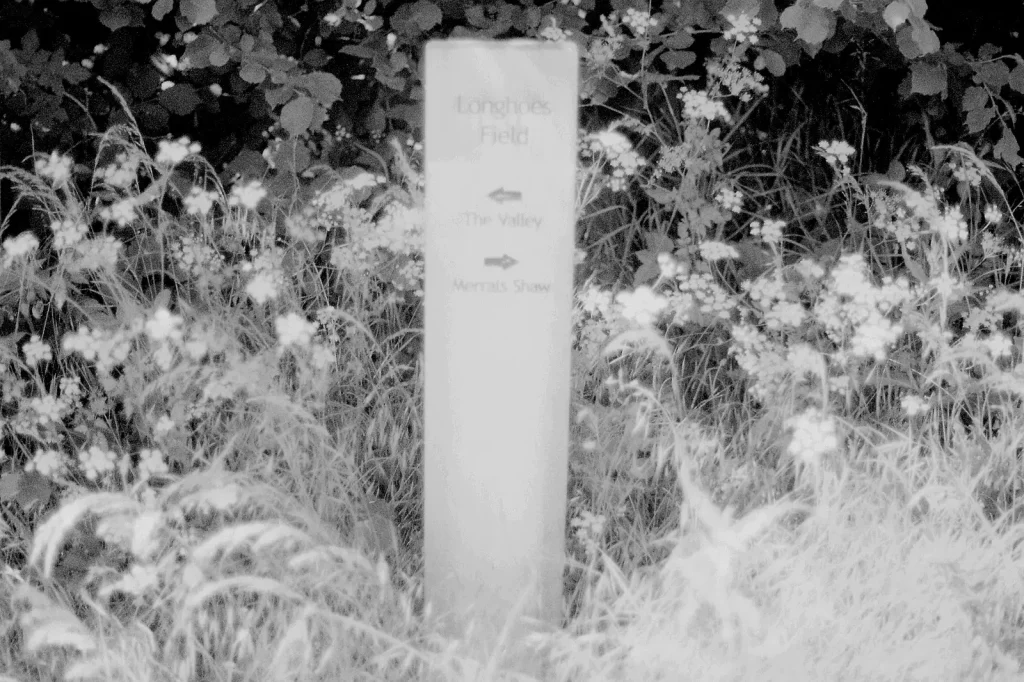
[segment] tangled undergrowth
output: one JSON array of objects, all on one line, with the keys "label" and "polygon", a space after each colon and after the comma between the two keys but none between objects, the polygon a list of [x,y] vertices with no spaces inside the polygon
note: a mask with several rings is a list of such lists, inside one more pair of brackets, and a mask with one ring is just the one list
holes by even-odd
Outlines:
[{"label": "tangled undergrowth", "polygon": [[[854,169],[858,151],[844,140],[801,140],[795,130],[770,167],[732,166],[727,134],[766,86],[744,55],[757,24],[738,20],[729,36],[736,48],[711,69],[707,86],[666,95],[672,120],[624,120],[580,137],[578,287],[574,317],[573,422],[563,628],[530,642],[543,650],[551,680],[1017,679],[1024,656],[1024,599],[1019,514],[1024,262],[1019,215],[1002,188],[1014,177],[963,146],[936,147],[877,171]],[[421,363],[423,206],[417,143],[396,144],[392,168],[318,169],[287,202],[270,196],[258,180],[225,187],[189,140],[159,141],[152,156],[137,129],[124,125],[102,135],[92,170],[57,152],[36,157],[32,170],[0,168],[45,229],[0,225],[0,506],[4,573],[0,581],[0,680],[511,679],[499,657],[477,661],[439,633],[422,600]],[[636,219],[622,227],[587,215],[602,202],[615,202]],[[793,163],[818,164],[819,187],[796,186],[785,170]],[[606,265],[630,270],[629,288],[598,285]]]}]

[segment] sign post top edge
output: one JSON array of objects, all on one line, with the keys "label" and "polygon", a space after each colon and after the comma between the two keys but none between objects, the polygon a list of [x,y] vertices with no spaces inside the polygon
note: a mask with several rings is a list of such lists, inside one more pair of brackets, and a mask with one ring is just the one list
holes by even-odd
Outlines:
[{"label": "sign post top edge", "polygon": [[525,38],[519,38],[495,40],[461,37],[459,38],[433,39],[426,41],[426,51],[430,52],[438,50],[463,49],[499,48],[512,50],[527,49],[541,49],[556,52],[567,50],[577,56],[580,47],[573,41],[568,40],[558,41],[540,40]]}]

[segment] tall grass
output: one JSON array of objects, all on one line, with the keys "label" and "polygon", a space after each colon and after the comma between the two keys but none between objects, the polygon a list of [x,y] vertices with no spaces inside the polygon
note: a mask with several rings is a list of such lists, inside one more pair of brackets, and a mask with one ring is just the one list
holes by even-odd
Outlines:
[{"label": "tall grass", "polygon": [[[868,140],[865,123],[853,139],[813,139],[794,118],[756,150],[735,146],[753,105],[713,78],[701,91],[645,93],[650,121],[627,116],[607,130],[585,131],[580,140],[579,225],[564,623],[554,632],[531,637],[549,680],[1017,680],[1024,652],[1020,541],[1021,252],[1020,206],[1010,205],[1003,188],[1013,177],[962,147],[905,148],[883,168],[861,167],[866,150],[902,147]],[[259,181],[224,186],[189,140],[159,141],[154,150],[131,125],[100,136],[92,169],[56,152],[35,157],[32,169],[0,168],[50,230],[13,234],[13,224],[0,227],[0,412],[3,575],[0,582],[0,680],[492,680],[517,678],[501,648],[482,661],[441,633],[422,596],[422,177],[414,149],[399,144],[380,170],[315,168],[302,196],[274,198]],[[740,75],[754,93],[764,91],[745,64],[742,41],[715,73]]]}]

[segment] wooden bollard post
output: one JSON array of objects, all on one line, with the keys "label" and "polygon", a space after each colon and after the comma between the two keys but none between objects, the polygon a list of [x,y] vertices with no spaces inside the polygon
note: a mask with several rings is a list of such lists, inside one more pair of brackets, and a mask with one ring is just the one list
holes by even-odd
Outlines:
[{"label": "wooden bollard post", "polygon": [[[448,40],[427,43],[425,61],[425,171],[426,177],[425,336],[425,600],[445,621],[451,635],[463,637],[473,621],[475,647],[485,655],[495,650],[504,624],[512,624],[506,643],[513,652],[528,631],[561,623],[570,391],[570,369],[578,93],[578,52],[572,42]],[[535,671],[521,662],[508,665]]]}]

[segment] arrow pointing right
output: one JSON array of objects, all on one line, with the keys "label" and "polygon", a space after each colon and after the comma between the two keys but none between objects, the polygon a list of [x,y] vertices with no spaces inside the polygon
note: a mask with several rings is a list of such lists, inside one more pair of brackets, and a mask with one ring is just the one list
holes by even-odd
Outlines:
[{"label": "arrow pointing right", "polygon": [[497,258],[484,258],[484,266],[499,267],[506,270],[519,262],[515,259],[505,254],[501,257]]}]

